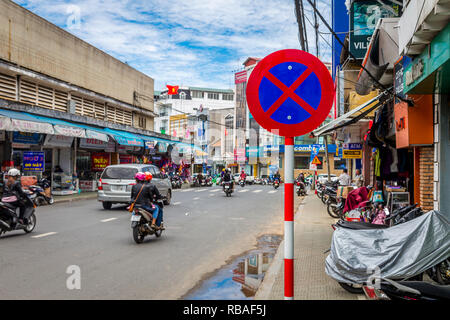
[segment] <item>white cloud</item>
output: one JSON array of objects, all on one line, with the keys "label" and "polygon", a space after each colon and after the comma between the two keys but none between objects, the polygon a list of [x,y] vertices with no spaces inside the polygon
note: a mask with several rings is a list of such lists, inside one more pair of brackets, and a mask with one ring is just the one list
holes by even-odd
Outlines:
[{"label": "white cloud", "polygon": [[[193,0],[189,1],[173,0],[132,1],[110,0],[17,0],[15,1],[104,51],[125,62],[155,79],[155,89],[162,89],[166,83],[198,86],[219,87],[224,88],[233,86],[233,70],[239,69],[247,56],[263,57],[274,51],[285,48],[299,48],[298,31],[292,0],[275,0],[267,1],[245,0]],[[68,5],[79,7],[80,28],[69,28],[70,16],[67,12]],[[330,7],[325,3],[319,3],[322,14],[329,15]],[[330,48],[326,45],[320,47],[326,60],[330,53]],[[312,28],[308,25],[308,35],[314,34]],[[312,49],[314,40],[311,35],[309,42]]]}]

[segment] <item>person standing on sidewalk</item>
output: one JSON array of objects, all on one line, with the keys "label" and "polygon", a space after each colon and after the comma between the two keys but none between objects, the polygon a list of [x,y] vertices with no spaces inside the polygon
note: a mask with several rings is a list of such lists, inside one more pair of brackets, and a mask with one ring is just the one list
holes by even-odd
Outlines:
[{"label": "person standing on sidewalk", "polygon": [[339,176],[338,180],[341,186],[347,186],[351,184],[351,179],[349,175],[348,176],[348,171],[347,169],[343,169],[343,173]]}]

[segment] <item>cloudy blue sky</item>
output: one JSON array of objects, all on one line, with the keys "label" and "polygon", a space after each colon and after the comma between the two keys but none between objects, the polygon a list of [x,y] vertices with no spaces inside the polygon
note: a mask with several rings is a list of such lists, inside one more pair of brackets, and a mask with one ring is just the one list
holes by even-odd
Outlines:
[{"label": "cloudy blue sky", "polygon": [[[118,0],[14,0],[19,4],[37,14],[155,79],[155,90],[160,90],[168,84],[222,88],[232,88],[234,84],[233,71],[239,70],[248,56],[262,57],[276,50],[287,48],[299,48],[298,33],[293,0]],[[330,61],[330,47],[320,38],[321,57],[325,61]],[[322,14],[329,18],[331,9],[329,4],[331,0],[320,0],[319,4]],[[314,39],[311,26],[306,22],[310,30],[310,47],[313,48]],[[313,22],[312,12],[307,5],[308,19]],[[329,34],[322,35],[331,43]],[[327,32],[324,26],[320,27],[323,32]]]}]

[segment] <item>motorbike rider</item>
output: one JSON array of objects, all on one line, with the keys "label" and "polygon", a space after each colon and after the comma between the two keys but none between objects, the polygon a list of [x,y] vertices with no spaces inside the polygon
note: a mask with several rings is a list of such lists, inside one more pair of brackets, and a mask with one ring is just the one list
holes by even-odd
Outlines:
[{"label": "motorbike rider", "polygon": [[305,185],[306,186],[304,174],[301,172],[297,178],[298,183],[299,182],[302,189],[305,189]]},{"label": "motorbike rider", "polygon": [[[20,180],[21,172],[17,169],[13,168],[8,171],[7,176],[7,181],[3,193],[2,201],[6,202],[15,207],[19,207],[20,209],[19,217],[18,222],[24,224],[23,218],[26,208],[32,205],[32,202],[29,198],[27,194],[22,187]],[[17,216],[12,217],[14,224],[17,220]],[[11,201],[8,201],[8,197]]]},{"label": "motorbike rider", "polygon": [[153,201],[162,198],[161,195],[155,185],[151,184],[152,177],[151,173],[146,173],[139,172],[135,174],[136,184],[132,186],[131,197],[131,201],[140,206],[145,210],[152,213],[153,217],[152,223],[151,227],[155,229],[162,229],[161,225],[163,214],[159,207],[153,204]]},{"label": "motorbike rider", "polygon": [[240,180],[244,181],[245,183],[246,179],[246,174],[244,170],[242,169],[240,176]]},{"label": "motorbike rider", "polygon": [[229,168],[227,169],[226,169],[224,174],[223,177],[223,181],[226,182],[230,182],[231,184],[231,188],[234,189],[234,182],[232,178],[231,171]]},{"label": "motorbike rider", "polygon": [[279,171],[278,171],[274,174],[273,178],[274,182],[277,180],[278,180],[278,184],[279,182],[280,184],[281,178]]}]

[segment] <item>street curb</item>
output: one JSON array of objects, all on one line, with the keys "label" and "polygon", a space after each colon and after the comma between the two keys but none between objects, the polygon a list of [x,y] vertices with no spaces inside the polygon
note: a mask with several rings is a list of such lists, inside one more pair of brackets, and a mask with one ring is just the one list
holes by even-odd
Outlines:
[{"label": "street curb", "polygon": [[92,200],[97,198],[97,194],[96,194],[92,196],[86,196],[74,198],[62,199],[55,199],[54,204],[64,203],[76,201],[87,200]]},{"label": "street curb", "polygon": [[[258,289],[255,295],[254,300],[269,300],[269,298],[276,280],[278,273],[281,269],[284,259],[284,239],[280,244],[278,249],[270,266],[265,275],[262,283]],[[298,206],[295,216],[294,227],[300,214],[303,208],[302,204],[305,201],[306,197]]]}]

